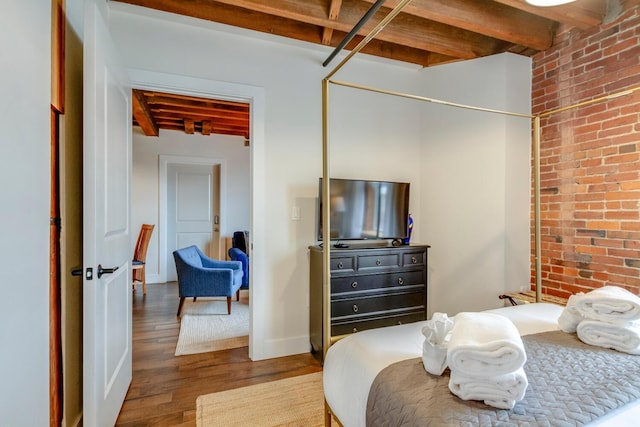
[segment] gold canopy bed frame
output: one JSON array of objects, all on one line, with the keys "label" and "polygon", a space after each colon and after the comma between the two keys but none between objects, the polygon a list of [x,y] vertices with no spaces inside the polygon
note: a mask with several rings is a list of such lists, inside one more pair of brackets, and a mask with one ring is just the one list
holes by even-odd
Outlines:
[{"label": "gold canopy bed frame", "polygon": [[[334,75],[396,17],[411,0],[403,0],[382,20],[363,39],[322,81],[322,154],[323,158],[322,175],[322,199],[330,200],[330,168],[329,117],[329,98],[330,86],[334,85],[388,95],[448,106],[503,115],[527,118],[532,121],[533,183],[534,198],[535,296],[529,294],[529,301],[543,302],[541,275],[541,241],[540,208],[540,120],[544,117],[624,96],[640,90],[639,86],[571,105],[543,112],[536,115],[505,111],[457,103],[357,84],[333,79]],[[330,287],[330,259],[331,245],[326,244],[323,250],[322,284],[323,290],[322,316],[325,327],[322,328],[323,360],[329,347],[338,339],[331,336]],[[324,225],[322,232],[323,241],[330,242],[330,215],[329,204],[323,204],[321,214]],[[331,411],[325,399],[325,426],[331,425]],[[363,23],[362,19],[347,37],[356,33]],[[325,66],[344,44],[343,42],[325,62]],[[372,7],[380,7],[376,4]]]}]

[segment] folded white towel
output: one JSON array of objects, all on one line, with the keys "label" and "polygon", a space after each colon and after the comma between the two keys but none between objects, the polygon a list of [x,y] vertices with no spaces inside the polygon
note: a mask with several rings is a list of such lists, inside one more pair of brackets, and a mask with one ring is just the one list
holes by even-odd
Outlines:
[{"label": "folded white towel", "polygon": [[427,321],[421,331],[425,337],[422,358],[424,367],[426,371],[434,375],[442,375],[447,366],[447,347],[450,337],[450,333],[453,326],[453,320],[449,318],[446,313],[435,312],[431,320]]},{"label": "folded white towel", "polygon": [[447,362],[451,370],[460,374],[473,377],[489,377],[514,372],[521,368],[526,361],[526,354],[522,340],[517,329],[511,320],[498,314],[482,312],[478,313],[465,312],[456,315],[447,352]]},{"label": "folded white towel", "polygon": [[583,314],[578,310],[577,305],[578,300],[586,294],[582,293],[583,292],[570,296],[565,307],[561,313],[558,319],[558,325],[561,330],[568,333],[575,333],[577,326],[581,320],[585,319],[584,318]]},{"label": "folded white towel", "polygon": [[524,369],[521,368],[515,372],[487,378],[468,377],[452,371],[449,383],[449,388],[452,393],[464,400],[482,400],[485,404],[502,409],[513,409],[515,402],[524,398],[526,390],[528,386],[528,380]]},{"label": "folded white towel", "polygon": [[577,327],[577,335],[580,340],[587,344],[615,350],[635,355],[640,355],[640,322],[621,322],[615,323],[603,322],[595,320],[582,320]]},{"label": "folded white towel", "polygon": [[632,293],[622,288],[615,286],[607,286],[591,291],[578,299],[576,303],[577,308],[587,319],[599,320],[607,322],[618,321],[631,321],[640,320],[640,298]]}]

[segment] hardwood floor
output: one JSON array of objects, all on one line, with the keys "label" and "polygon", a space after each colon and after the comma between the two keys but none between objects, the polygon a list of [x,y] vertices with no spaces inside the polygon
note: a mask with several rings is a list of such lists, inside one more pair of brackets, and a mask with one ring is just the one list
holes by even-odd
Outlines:
[{"label": "hardwood floor", "polygon": [[172,282],[165,284],[150,284],[144,297],[140,288],[133,294],[133,379],[117,421],[117,426],[196,426],[196,399],[200,395],[316,372],[322,369],[317,360],[309,353],[255,362],[248,359],[248,347],[194,355],[174,356],[179,330],[179,320],[176,316],[178,301],[177,283]]}]

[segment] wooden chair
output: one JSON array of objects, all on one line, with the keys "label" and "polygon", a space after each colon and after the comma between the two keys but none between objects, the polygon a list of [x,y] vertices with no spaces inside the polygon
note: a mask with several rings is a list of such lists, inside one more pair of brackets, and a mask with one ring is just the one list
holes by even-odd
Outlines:
[{"label": "wooden chair", "polygon": [[145,273],[146,257],[149,241],[155,225],[147,224],[142,224],[135,247],[132,264],[132,282],[133,290],[135,291],[136,284],[141,283],[143,288],[143,294],[146,294],[146,277]]}]

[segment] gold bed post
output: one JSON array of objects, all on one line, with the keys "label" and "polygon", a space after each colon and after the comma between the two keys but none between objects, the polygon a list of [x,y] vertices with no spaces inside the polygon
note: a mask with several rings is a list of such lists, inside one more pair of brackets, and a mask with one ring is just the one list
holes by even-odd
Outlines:
[{"label": "gold bed post", "polygon": [[[330,217],[330,187],[329,182],[330,168],[329,162],[328,123],[328,106],[329,84],[328,79],[322,79],[322,151],[323,161],[322,174],[323,178],[322,183],[322,200],[324,200],[321,213],[323,226],[322,235],[324,246],[323,244],[322,293],[323,302],[322,307],[323,326],[322,331],[323,361],[330,344],[331,334],[330,311]],[[331,410],[325,398],[324,400],[324,427],[331,427]]]},{"label": "gold bed post", "polygon": [[322,340],[323,344],[323,360],[330,344],[331,335],[330,326],[330,219],[330,190],[329,175],[330,177],[328,130],[328,93],[329,83],[325,78],[322,82],[322,118],[323,136],[322,140],[323,146],[322,196],[323,204],[321,213],[323,228],[322,232],[323,242],[323,274],[322,278],[323,288],[323,310],[322,314],[323,318]]},{"label": "gold bed post", "polygon": [[541,302],[542,298],[541,292],[542,288],[541,279],[541,237],[540,214],[540,128],[540,116],[536,116],[533,121],[533,151],[534,173],[534,229],[535,251],[536,298],[536,302]]}]

